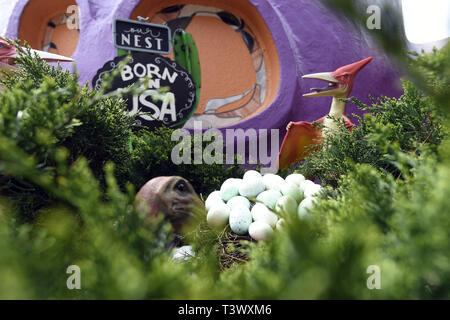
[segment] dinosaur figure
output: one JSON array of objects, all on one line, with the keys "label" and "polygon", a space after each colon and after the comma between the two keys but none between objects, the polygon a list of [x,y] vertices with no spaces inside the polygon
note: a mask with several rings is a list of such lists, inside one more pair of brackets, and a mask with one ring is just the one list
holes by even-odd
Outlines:
[{"label": "dinosaur figure", "polygon": [[145,216],[145,218],[150,219],[162,213],[171,224],[175,233],[178,234],[182,233],[184,224],[187,223],[188,218],[206,214],[206,210],[203,202],[199,197],[190,183],[185,178],[175,176],[169,177],[158,177],[153,179],[148,182],[141,188],[136,196],[136,207],[139,212]]},{"label": "dinosaur figure", "polygon": [[346,115],[346,103],[345,98],[349,97],[352,90],[355,78],[359,71],[372,61],[372,57],[338,68],[333,72],[327,72],[304,75],[302,78],[309,79],[316,79],[329,82],[328,86],[324,88],[311,88],[309,93],[302,95],[305,97],[320,97],[329,96],[333,97],[331,107],[328,115],[314,122],[323,125],[322,129],[309,122],[302,121],[298,122],[290,122],[287,127],[287,132],[281,147],[278,159],[278,166],[279,170],[283,170],[300,161],[305,159],[309,146],[319,144],[321,138],[330,134],[337,128],[337,124],[335,120],[344,120],[346,128],[352,131],[353,125]]},{"label": "dinosaur figure", "polygon": [[[0,38],[0,71],[11,71],[15,69],[15,60],[19,57],[19,53],[17,48],[12,45],[5,40]],[[31,53],[38,55],[42,59],[48,62],[59,62],[57,61],[66,62],[75,62],[72,58],[65,57],[47,52],[30,49]],[[24,51],[27,49],[23,49]]]}]

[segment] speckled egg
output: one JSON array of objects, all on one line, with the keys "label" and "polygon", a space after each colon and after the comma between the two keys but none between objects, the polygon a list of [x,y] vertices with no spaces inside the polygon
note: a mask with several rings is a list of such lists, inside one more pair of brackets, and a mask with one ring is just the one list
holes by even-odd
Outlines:
[{"label": "speckled egg", "polygon": [[282,194],[285,196],[289,196],[294,199],[297,203],[300,203],[303,198],[303,193],[300,188],[296,184],[292,183],[286,182],[282,189]]},{"label": "speckled egg", "polygon": [[239,188],[242,182],[242,179],[238,179],[232,178],[231,179],[227,179],[222,185],[220,191],[221,196],[222,200],[226,202],[239,194]]},{"label": "speckled egg", "polygon": [[300,185],[300,189],[303,193],[304,195],[305,190],[310,187],[315,185],[316,184],[312,181],[310,180],[307,180],[303,181]]},{"label": "speckled egg", "polygon": [[278,199],[275,209],[275,211],[278,215],[283,216],[292,216],[296,214],[297,212],[298,205],[297,203],[292,197],[288,196],[282,196],[282,197]]},{"label": "speckled egg", "polygon": [[272,235],[273,234],[273,230],[271,226],[266,223],[262,221],[256,221],[251,224],[249,228],[249,234],[254,240],[261,241],[265,241],[269,239]]},{"label": "speckled egg", "polygon": [[309,198],[305,198],[300,204],[298,208],[298,215],[300,219],[303,219],[308,218],[312,216],[309,211],[314,205],[317,201],[314,197],[307,197]]},{"label": "speckled egg", "polygon": [[224,203],[221,196],[220,191],[213,191],[208,197],[205,202],[205,207],[208,212],[212,207],[214,205],[220,203]]},{"label": "speckled egg", "polygon": [[322,188],[321,186],[317,184],[312,184],[314,185],[308,185],[304,190],[304,194],[305,198],[308,197],[310,197],[316,195]]},{"label": "speckled egg", "polygon": [[248,233],[249,226],[251,225],[252,221],[252,216],[250,211],[246,206],[242,205],[236,205],[231,211],[229,218],[229,223],[231,230],[235,233],[239,235],[244,235]]},{"label": "speckled egg", "polygon": [[263,176],[263,181],[265,185],[266,190],[275,190],[281,192],[281,190],[284,184],[285,184],[285,180],[281,177],[277,175],[268,173]]},{"label": "speckled egg", "polygon": [[253,170],[250,170],[246,172],[243,177],[244,180],[251,179],[262,179],[262,175],[257,171]]},{"label": "speckled egg", "polygon": [[273,190],[266,190],[258,195],[256,199],[256,201],[260,202],[267,206],[269,208],[273,210],[274,210],[278,199],[282,197],[282,195],[279,191]]},{"label": "speckled egg", "polygon": [[232,198],[227,202],[228,207],[229,205],[230,209],[232,209],[237,205],[243,205],[250,209],[251,204],[249,200],[246,198],[242,196],[236,196]]},{"label": "speckled egg", "polygon": [[248,179],[244,179],[239,189],[239,194],[247,198],[252,199],[256,198],[259,194],[266,190],[262,179],[263,178],[246,178]]},{"label": "speckled egg", "polygon": [[230,209],[226,204],[222,202],[223,203],[218,203],[212,206],[207,215],[207,222],[210,227],[214,228],[218,228],[223,227],[228,223],[230,214]]},{"label": "speckled egg", "polygon": [[303,182],[305,181],[305,177],[301,174],[292,174],[288,176],[287,176],[285,180],[287,182],[295,184],[300,187],[302,183]]},{"label": "speckled egg", "polygon": [[273,228],[275,227],[278,220],[278,216],[262,203],[256,203],[252,209],[251,212],[254,221],[262,221],[266,223],[272,227]]}]

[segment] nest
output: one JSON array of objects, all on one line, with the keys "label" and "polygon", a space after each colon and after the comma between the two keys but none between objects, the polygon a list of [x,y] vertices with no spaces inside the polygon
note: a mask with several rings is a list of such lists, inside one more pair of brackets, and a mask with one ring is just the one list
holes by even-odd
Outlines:
[{"label": "nest", "polygon": [[240,236],[234,233],[227,226],[223,232],[218,235],[218,245],[217,249],[218,251],[219,263],[221,271],[228,269],[234,266],[234,265],[246,263],[249,259],[248,253],[249,245],[254,240],[249,236]]}]

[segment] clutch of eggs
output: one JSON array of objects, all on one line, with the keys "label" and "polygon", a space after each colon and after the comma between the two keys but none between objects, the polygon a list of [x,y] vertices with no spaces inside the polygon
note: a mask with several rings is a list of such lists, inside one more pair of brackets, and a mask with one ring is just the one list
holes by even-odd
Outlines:
[{"label": "clutch of eggs", "polygon": [[240,235],[250,235],[255,241],[265,241],[269,239],[275,230],[281,230],[284,222],[283,216],[296,215],[301,219],[305,219],[311,216],[309,211],[314,205],[316,201],[315,197],[322,187],[305,178],[302,174],[295,173],[283,178],[274,174],[267,174],[263,176],[255,170],[248,170],[241,179],[235,178],[227,179],[222,185],[220,190],[212,192],[205,201],[205,206],[207,210],[207,222],[210,227],[216,229],[224,228],[228,224],[234,233]]}]

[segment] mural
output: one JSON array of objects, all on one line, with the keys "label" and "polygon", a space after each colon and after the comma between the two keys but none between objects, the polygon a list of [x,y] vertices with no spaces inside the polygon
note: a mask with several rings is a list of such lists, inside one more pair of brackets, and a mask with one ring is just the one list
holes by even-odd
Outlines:
[{"label": "mural", "polygon": [[[334,70],[339,67],[372,55],[373,61],[360,76],[352,94],[364,102],[369,102],[368,94],[396,96],[400,94],[399,78],[389,61],[365,35],[368,30],[357,30],[352,23],[335,15],[317,1],[305,0],[289,1],[289,5],[281,5],[283,0],[112,0],[62,0],[57,2],[48,0],[13,0],[7,4],[0,3],[0,32],[11,38],[19,37],[28,41],[34,49],[45,49],[64,55],[71,56],[75,60],[81,83],[92,80],[96,73],[104,64],[118,56],[113,43],[112,22],[117,18],[137,20],[138,16],[149,17],[149,22],[162,23],[185,30],[192,34],[198,46],[202,68],[202,91],[200,104],[193,118],[185,126],[192,129],[192,120],[202,120],[203,128],[214,127],[221,129],[280,129],[281,139],[289,121],[314,121],[328,112],[330,103],[328,98],[306,99],[302,95],[313,83],[307,83],[300,76],[321,70]],[[63,24],[67,7],[74,4],[78,5],[80,16],[79,30],[65,30],[68,34],[60,36],[60,25],[64,30]],[[348,105],[348,114],[363,114],[354,105]],[[64,67],[71,70],[71,64],[65,62]],[[63,43],[69,44],[71,48],[63,48]],[[29,15],[34,11],[39,14]]]},{"label": "mural", "polygon": [[[178,29],[185,30],[193,35],[199,49],[203,80],[203,90],[199,106],[196,113],[185,126],[193,128],[193,121],[202,121],[204,127],[218,127],[235,123],[252,114],[260,107],[265,98],[266,88],[266,76],[262,49],[254,34],[244,20],[229,12],[214,7],[197,5],[178,5],[165,8],[152,18],[153,23],[167,24],[174,33]],[[220,77],[220,74],[232,73],[234,77],[233,84],[229,84],[228,77]],[[221,42],[216,47],[212,42],[214,38]]]}]

